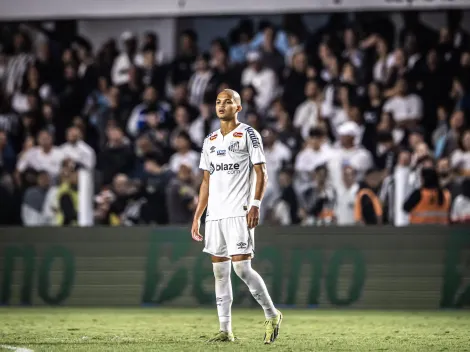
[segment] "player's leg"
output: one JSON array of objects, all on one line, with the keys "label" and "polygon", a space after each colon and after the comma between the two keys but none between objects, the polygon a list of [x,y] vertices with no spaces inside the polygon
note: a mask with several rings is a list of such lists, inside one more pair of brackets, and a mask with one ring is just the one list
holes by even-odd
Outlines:
[{"label": "player's leg", "polygon": [[231,324],[231,309],[233,297],[230,274],[231,274],[231,262],[228,256],[226,243],[220,227],[220,220],[215,221],[210,221],[206,222],[205,231],[205,245],[204,252],[211,254],[213,266],[213,270],[215,279],[215,291],[218,315],[220,326],[219,332],[215,336],[208,341],[213,342],[225,342],[234,341]]},{"label": "player's leg", "polygon": [[270,296],[264,281],[258,273],[251,267],[251,260],[254,255],[254,230],[249,230],[244,216],[240,218],[236,218],[224,219],[228,222],[227,226],[231,229],[230,235],[230,239],[226,238],[229,254],[232,258],[233,267],[235,272],[248,287],[253,296],[263,309],[266,319],[265,343],[269,343],[274,342],[279,332],[279,328],[282,320],[282,313],[276,309]]}]

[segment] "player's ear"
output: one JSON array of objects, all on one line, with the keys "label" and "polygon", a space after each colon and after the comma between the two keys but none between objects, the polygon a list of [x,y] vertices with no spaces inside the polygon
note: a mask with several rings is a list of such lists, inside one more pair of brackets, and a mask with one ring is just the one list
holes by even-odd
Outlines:
[{"label": "player's ear", "polygon": [[237,113],[241,111],[242,109],[242,105],[241,104],[237,106]]}]

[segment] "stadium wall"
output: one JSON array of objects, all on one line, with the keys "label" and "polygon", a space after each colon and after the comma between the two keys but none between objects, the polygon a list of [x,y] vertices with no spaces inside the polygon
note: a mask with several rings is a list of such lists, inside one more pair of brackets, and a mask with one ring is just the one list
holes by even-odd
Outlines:
[{"label": "stadium wall", "polygon": [[[468,228],[448,227],[420,227],[396,228],[390,227],[314,228],[295,227],[277,228],[262,227],[257,230],[255,259],[253,265],[264,277],[276,304],[299,307],[346,307],[372,309],[416,309],[461,308],[470,306],[470,232]],[[188,229],[182,228],[139,228],[40,228],[36,229],[8,228],[0,229],[0,303],[5,305],[124,306],[152,305],[181,306],[214,305],[212,268],[209,257],[201,252],[201,245],[191,240]],[[234,305],[257,306],[245,286],[238,278],[233,277]]]}]

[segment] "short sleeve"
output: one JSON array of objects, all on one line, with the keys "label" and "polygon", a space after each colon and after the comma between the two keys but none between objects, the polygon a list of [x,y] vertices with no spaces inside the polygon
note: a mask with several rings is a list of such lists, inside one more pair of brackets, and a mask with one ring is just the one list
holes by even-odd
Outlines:
[{"label": "short sleeve", "polygon": [[263,147],[261,137],[258,132],[251,127],[247,127],[246,130],[247,145],[249,154],[250,160],[253,165],[258,164],[266,163],[266,161]]},{"label": "short sleeve", "polygon": [[210,163],[208,154],[207,149],[208,140],[207,137],[204,141],[201,153],[199,168],[203,170],[208,171],[210,170]]}]

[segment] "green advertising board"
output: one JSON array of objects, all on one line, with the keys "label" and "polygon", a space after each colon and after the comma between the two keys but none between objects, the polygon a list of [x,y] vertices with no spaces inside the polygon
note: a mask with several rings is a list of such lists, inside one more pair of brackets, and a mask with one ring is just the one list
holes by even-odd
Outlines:
[{"label": "green advertising board", "polygon": [[[392,309],[470,308],[470,232],[468,228],[424,227],[395,228],[389,227],[322,228],[314,227],[260,227],[256,233],[256,254],[252,265],[264,277],[275,304],[302,307],[342,307]],[[145,304],[152,305],[197,306],[214,304],[214,281],[209,255],[201,253],[202,245],[191,240],[188,228],[130,228],[21,228],[0,229],[0,304],[8,305],[128,306]],[[245,285],[233,275],[234,304],[244,306],[256,305]]]}]

